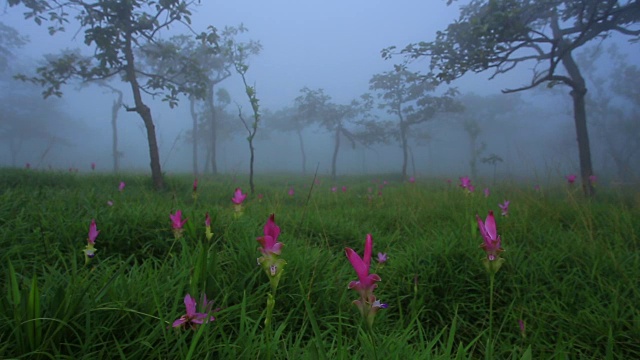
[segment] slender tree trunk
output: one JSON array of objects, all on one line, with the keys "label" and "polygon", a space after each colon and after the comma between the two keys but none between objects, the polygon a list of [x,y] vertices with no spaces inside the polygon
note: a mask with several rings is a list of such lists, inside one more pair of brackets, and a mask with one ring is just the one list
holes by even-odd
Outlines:
[{"label": "slender tree trunk", "polygon": [[118,113],[122,105],[123,98],[123,94],[120,90],[111,89],[117,92],[118,98],[113,102],[112,109],[111,119],[112,133],[112,146],[113,166],[113,170],[116,174],[119,170],[119,165],[120,153],[118,149],[118,140],[117,123]]},{"label": "slender tree trunk", "polygon": [[217,137],[217,121],[215,109],[214,98],[214,84],[209,84],[208,91],[206,101],[207,106],[210,116],[211,136],[210,141],[210,159],[211,171],[214,176],[218,173],[216,157]]},{"label": "slender tree trunk", "polygon": [[404,122],[401,117],[400,126],[400,132],[401,142],[403,153],[402,177],[403,181],[407,179],[408,156],[407,130],[406,126]]},{"label": "slender tree trunk", "polygon": [[474,181],[477,177],[477,136],[470,134],[470,161],[469,161],[471,176]]},{"label": "slender tree trunk", "polygon": [[574,83],[573,89],[570,93],[573,99],[574,116],[577,138],[579,154],[581,179],[583,189],[585,196],[592,196],[596,193],[589,179],[593,172],[590,147],[587,124],[585,97],[587,91],[584,78],[582,76],[578,67],[573,58],[571,53],[568,51],[562,59],[563,66]]},{"label": "slender tree trunk", "polygon": [[336,180],[336,165],[338,153],[340,145],[340,135],[341,127],[338,126],[336,130],[335,137],[335,144],[334,151],[332,159],[332,167],[331,174],[332,180]]},{"label": "slender tree trunk", "polygon": [[296,129],[297,133],[299,139],[300,149],[302,157],[302,170],[304,176],[306,173],[306,155],[305,153],[303,140],[302,133],[300,129]]},{"label": "slender tree trunk", "polygon": [[193,148],[192,149],[192,157],[193,175],[197,178],[199,173],[198,168],[198,118],[195,109],[195,105],[196,99],[194,96],[190,96],[189,101],[190,99],[190,112],[192,119]]},{"label": "slender tree trunk", "polygon": [[160,190],[164,188],[164,182],[161,167],[155,128],[150,108],[143,103],[140,88],[135,71],[134,58],[132,47],[131,33],[125,36],[125,44],[124,51],[126,63],[125,68],[127,81],[130,83],[134,99],[135,107],[126,109],[129,111],[134,111],[138,113],[142,119],[146,128],[150,157],[150,164],[152,175],[152,181],[156,190]]},{"label": "slender tree trunk", "polygon": [[250,188],[252,196],[255,192],[254,179],[254,168],[255,150],[253,144],[253,136],[251,136],[249,140],[250,152],[250,179],[249,177],[250,183]]}]

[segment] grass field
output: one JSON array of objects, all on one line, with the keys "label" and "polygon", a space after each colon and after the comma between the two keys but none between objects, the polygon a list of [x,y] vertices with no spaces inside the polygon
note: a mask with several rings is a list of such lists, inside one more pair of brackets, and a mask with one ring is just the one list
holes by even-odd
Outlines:
[{"label": "grass field", "polygon": [[[569,187],[561,178],[555,187],[535,191],[532,184],[502,183],[490,186],[491,194],[485,198],[481,179],[472,195],[441,179],[419,179],[414,183],[401,183],[386,175],[344,178],[334,183],[324,177],[314,184],[313,177],[257,176],[257,196],[248,196],[238,217],[230,200],[236,187],[246,188],[247,178],[227,176],[200,178],[196,200],[192,195],[192,176],[169,176],[166,192],[152,192],[148,176],[135,175],[75,174],[2,169],[0,179],[0,358],[39,359],[453,359],[640,359],[640,193],[635,189],[613,189],[599,185],[596,199],[584,200],[578,187]],[[389,307],[378,311],[371,331],[364,324],[357,307],[352,303],[359,295],[347,285],[358,278],[344,251],[349,246],[362,256],[367,233],[373,236],[372,272],[382,277],[374,294]],[[281,230],[279,241],[285,244],[280,256],[288,262],[277,289],[270,326],[265,326],[269,278],[255,262],[261,255],[257,241],[271,212]],[[495,277],[492,312],[490,308],[490,278],[483,265],[482,239],[474,215],[485,218],[489,210],[494,210],[506,261]],[[185,312],[184,297],[189,292],[197,301],[204,292],[221,309],[213,314],[217,320],[191,329],[171,327]],[[96,256],[85,264],[84,251],[92,218],[97,222]],[[169,215],[180,209],[187,218],[182,238],[175,239]],[[205,213],[210,213],[213,238],[205,238]],[[502,217],[497,204],[510,199],[509,216]],[[376,261],[378,251],[388,254],[384,265]],[[121,180],[127,184],[121,193],[117,188]],[[296,194],[287,195],[293,185]]]}]

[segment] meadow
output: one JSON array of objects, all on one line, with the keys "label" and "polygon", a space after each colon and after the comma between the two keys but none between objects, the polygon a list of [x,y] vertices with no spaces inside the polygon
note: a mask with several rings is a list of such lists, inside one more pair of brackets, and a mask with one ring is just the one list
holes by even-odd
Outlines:
[{"label": "meadow", "polygon": [[[569,186],[563,178],[536,191],[532,183],[508,181],[496,183],[473,179],[477,189],[471,194],[458,186],[458,179],[419,179],[414,183],[396,181],[392,175],[345,176],[334,183],[326,177],[275,175],[256,177],[256,195],[248,195],[240,215],[231,202],[236,186],[248,191],[245,176],[200,177],[195,197],[192,188],[193,176],[167,175],[168,190],[153,192],[148,175],[76,174],[30,170],[1,169],[0,176],[0,359],[543,359],[640,359],[640,192],[598,184],[596,198],[586,200],[578,186]],[[378,310],[372,328],[366,326],[354,302],[359,294],[347,285],[358,278],[344,251],[347,246],[362,256],[367,233],[373,237],[371,272],[381,277],[374,295],[388,307]],[[267,314],[269,278],[255,260],[262,255],[257,240],[272,212],[281,231],[278,241],[284,243],[280,256],[287,262],[275,294],[272,315]],[[484,220],[491,209],[495,214],[505,262],[495,276],[492,296],[475,214]],[[192,328],[171,326],[185,313],[184,295],[191,294],[202,310],[201,294],[214,301],[214,320]],[[100,231],[95,241],[95,257],[87,258],[84,251],[92,218]],[[181,237],[175,238],[169,215],[180,209],[187,219]],[[210,216],[213,236],[207,240],[204,215]],[[508,216],[501,216],[498,204],[510,200]],[[388,254],[385,263],[377,262],[377,252]],[[491,191],[487,198],[481,190],[487,186]],[[118,191],[121,180],[127,187]]]}]

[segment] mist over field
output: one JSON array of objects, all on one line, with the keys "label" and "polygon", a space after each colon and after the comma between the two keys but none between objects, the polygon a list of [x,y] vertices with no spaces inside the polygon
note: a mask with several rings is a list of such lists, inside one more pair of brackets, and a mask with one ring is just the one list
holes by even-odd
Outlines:
[{"label": "mist over field", "polygon": [[[403,151],[397,129],[387,127],[372,135],[362,121],[381,124],[398,122],[382,105],[381,92],[370,88],[373,75],[394,71],[394,65],[405,64],[407,59],[397,55],[385,61],[380,51],[394,45],[400,50],[410,43],[434,40],[437,32],[459,17],[459,9],[468,2],[458,0],[448,7],[445,1],[326,1],[322,2],[278,1],[209,1],[192,4],[191,27],[178,23],[158,32],[154,42],[165,41],[179,34],[191,39],[212,25],[220,31],[226,26],[245,26],[248,31],[237,34],[234,39],[239,42],[258,41],[262,48],[246,58],[248,86],[254,86],[261,116],[255,137],[255,169],[257,173],[303,172],[303,154],[306,173],[331,174],[336,137],[332,126],[324,126],[319,114],[301,113],[301,104],[295,102],[303,89],[322,90],[332,104],[346,106],[363,94],[372,94],[370,107],[344,124],[336,159],[336,174],[402,173]],[[130,87],[119,74],[101,85],[71,77],[59,88],[63,96],[41,99],[44,87],[13,79],[13,75],[37,76],[36,68],[60,52],[78,51],[85,56],[94,57],[95,46],[84,45],[84,28],[72,17],[64,30],[49,36],[46,22],[40,26],[23,16],[24,6],[9,7],[5,4],[0,22],[25,38],[24,44],[12,44],[15,34],[0,31],[3,63],[0,85],[5,110],[2,119],[0,165],[6,166],[88,171],[92,162],[98,171],[114,171],[112,107],[118,96],[114,89],[122,91],[123,99],[116,115],[120,171],[149,172],[149,150],[145,127],[138,114],[124,109],[135,106]],[[522,64],[490,80],[492,72],[470,73],[434,88],[429,96],[443,96],[451,87],[457,90],[452,98],[462,106],[456,111],[440,113],[409,128],[407,140],[407,176],[456,178],[465,175],[507,178],[531,178],[542,181],[581,171],[569,87],[559,84],[550,89],[546,85],[507,95],[500,91],[529,85],[536,67],[534,62]],[[616,74],[637,71],[639,54],[637,43],[629,43],[629,37],[611,31],[606,41],[589,43],[573,51],[587,83],[587,118],[594,174],[611,180],[627,182],[637,180],[640,168],[640,102],[616,90],[631,79]],[[206,102],[196,100],[194,110],[200,124],[196,169],[193,163],[192,117],[188,95],[177,94],[177,107],[171,108],[159,90],[155,96],[143,93],[143,99],[150,108],[156,132],[160,164],[164,173],[212,172],[208,137]],[[237,115],[240,106],[245,118],[251,120],[251,109],[240,75],[231,67],[230,76],[215,85],[214,91],[225,90],[229,98],[215,98],[218,121],[215,161],[218,173],[247,173],[249,169],[248,134]],[[429,72],[429,60],[425,57],[407,63],[409,71]],[[292,116],[285,111],[297,111],[300,130],[283,119]],[[139,69],[153,69],[145,57],[137,53]],[[376,138],[383,131],[385,139]]]}]

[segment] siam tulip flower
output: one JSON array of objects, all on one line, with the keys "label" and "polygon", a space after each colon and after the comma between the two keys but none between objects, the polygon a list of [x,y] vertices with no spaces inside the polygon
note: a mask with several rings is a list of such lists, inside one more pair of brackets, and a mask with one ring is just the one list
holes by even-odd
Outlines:
[{"label": "siam tulip flower", "polygon": [[113,206],[114,204],[112,200],[108,200],[107,203],[108,206]]},{"label": "siam tulip flower", "polygon": [[415,177],[411,176],[408,181],[410,182],[408,183],[415,183]]},{"label": "siam tulip flower", "polygon": [[596,175],[590,175],[589,177],[589,181],[592,186],[595,186],[597,182],[597,180],[598,180]]},{"label": "siam tulip flower", "polygon": [[124,190],[126,185],[124,181],[121,181],[119,185],[118,189],[121,193]]},{"label": "siam tulip flower", "polygon": [[94,246],[95,245],[95,241],[100,232],[97,228],[96,224],[95,219],[92,219],[89,229],[87,241],[87,245],[84,250],[85,256],[85,263],[95,256],[95,252],[97,251]]},{"label": "siam tulip flower", "polygon": [[387,259],[387,255],[388,254],[379,252],[377,256],[377,259],[380,264],[386,263]]},{"label": "siam tulip flower", "polygon": [[518,322],[519,327],[522,338],[526,338],[526,330],[524,321],[521,319],[519,319]]},{"label": "siam tulip flower", "polygon": [[384,180],[383,183],[383,185],[388,185],[388,181]]},{"label": "siam tulip flower", "polygon": [[469,177],[468,176],[464,176],[459,178],[460,182],[460,185],[458,185],[464,189],[468,189],[471,185],[471,181]]},{"label": "siam tulip flower", "polygon": [[241,190],[241,188],[236,188],[234,193],[234,197],[232,198],[232,202],[236,205],[240,205],[243,203],[247,196],[247,194],[243,194]]},{"label": "siam tulip flower", "polygon": [[243,194],[241,190],[241,188],[236,188],[233,196],[232,201],[234,203],[235,213],[236,218],[242,214],[242,205],[247,196],[247,194]]},{"label": "siam tulip flower", "polygon": [[295,195],[295,191],[293,187],[290,187],[289,191],[288,189],[288,195],[292,197],[293,196]]},{"label": "siam tulip flower", "polygon": [[263,200],[264,196],[261,192],[260,194],[257,195],[258,201],[261,202]]},{"label": "siam tulip flower", "polygon": [[369,274],[373,244],[373,240],[371,234],[367,234],[364,252],[362,259],[352,248],[345,248],[345,253],[352,266],[356,272],[358,277],[358,281],[351,281],[348,287],[357,291],[361,298],[352,302],[358,307],[361,314],[371,329],[375,315],[378,310],[386,308],[388,304],[383,304],[374,296],[373,291],[377,286],[376,282],[381,281],[381,278],[376,274]]},{"label": "siam tulip flower", "polygon": [[577,178],[577,175],[573,174],[569,174],[571,175],[567,175],[566,178],[569,184],[572,185],[573,185]]},{"label": "siam tulip flower", "polygon": [[347,187],[345,186],[342,187],[342,192],[346,192],[347,191]]},{"label": "siam tulip flower", "polygon": [[334,185],[331,189],[331,191],[335,193],[337,191],[337,187],[335,186]]},{"label": "siam tulip flower", "polygon": [[213,235],[212,231],[211,230],[211,218],[208,212],[207,211],[205,218],[205,229],[206,227],[205,233],[207,240],[209,240],[210,241]]},{"label": "siam tulip flower", "polygon": [[484,195],[485,197],[489,197],[490,196],[490,192],[489,188],[485,188],[484,191]]},{"label": "siam tulip flower", "polygon": [[497,272],[504,261],[499,255],[505,250],[501,246],[501,239],[497,232],[496,224],[493,211],[490,211],[484,223],[476,213],[477,224],[484,242],[481,246],[488,256],[484,260],[485,267],[489,272],[494,274]]},{"label": "siam tulip flower", "polygon": [[258,264],[262,266],[270,280],[273,292],[276,290],[286,262],[282,259],[279,258],[284,243],[278,242],[278,238],[280,234],[280,229],[275,222],[275,214],[271,214],[263,230],[264,235],[255,239],[262,245],[259,249],[262,254],[262,256],[257,259]]},{"label": "siam tulip flower", "polygon": [[508,213],[510,201],[506,200],[505,200],[503,204],[498,204],[501,210],[501,215],[504,216],[508,216]]},{"label": "siam tulip flower", "polygon": [[[178,327],[195,330],[197,326],[205,323],[215,321],[215,317],[208,314],[212,310],[208,309],[204,310],[210,310],[204,313],[200,313],[196,312],[196,308],[197,304],[190,294],[187,294],[184,299],[186,310],[186,314],[182,316],[178,319],[174,321],[172,326],[175,328]],[[206,303],[206,297],[204,298],[205,304],[204,303],[205,308],[210,308],[213,302]],[[212,311],[215,312],[216,310]]]},{"label": "siam tulip flower", "polygon": [[182,220],[182,214],[181,210],[176,210],[175,214],[171,214],[169,215],[172,222],[172,226],[175,238],[178,239],[182,237],[183,229],[184,224],[187,222],[187,219]]},{"label": "siam tulip flower", "polygon": [[469,193],[473,193],[475,189],[476,188],[472,185],[469,185],[467,189]]},{"label": "siam tulip flower", "polygon": [[91,170],[94,171],[96,167],[96,163],[94,162],[92,162],[91,165]]}]

